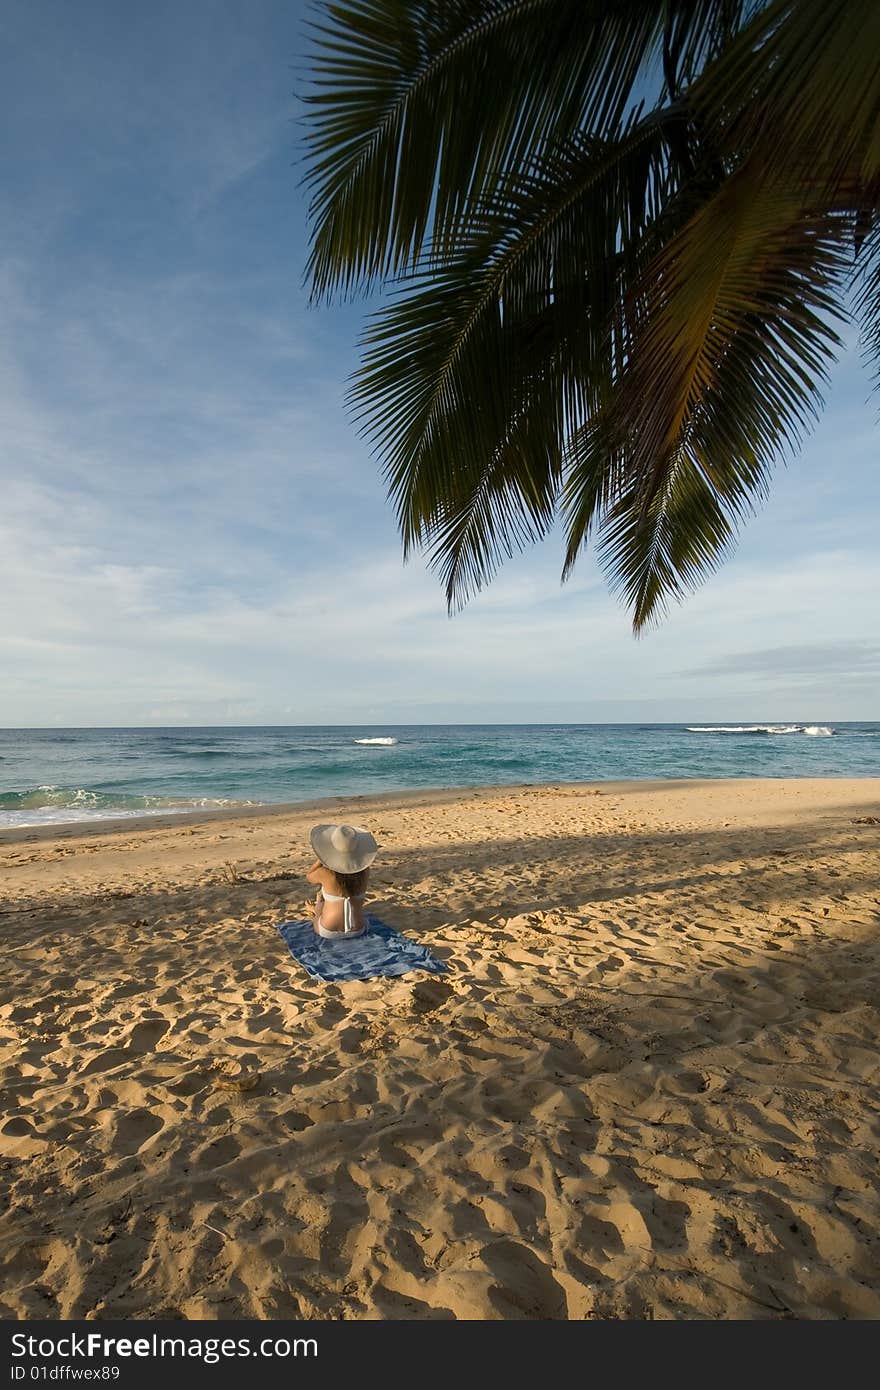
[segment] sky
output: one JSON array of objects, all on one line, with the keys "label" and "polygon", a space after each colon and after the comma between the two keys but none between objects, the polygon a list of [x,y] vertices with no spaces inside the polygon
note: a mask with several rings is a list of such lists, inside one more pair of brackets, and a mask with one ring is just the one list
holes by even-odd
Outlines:
[{"label": "sky", "polygon": [[839,720],[880,719],[878,397],[852,331],[831,383],[822,420],[800,455],[777,473],[768,505],[746,531],[732,560],[659,627],[637,640],[589,554],[562,588],[559,534],[506,564],[490,587],[450,619],[439,580],[417,559],[405,564],[379,470],[344,410],[364,305],[310,306],[303,282],[308,237],[299,119],[306,46],[301,0],[153,0],[149,6],[102,0],[4,0],[0,52],[3,143],[0,239],[0,727],[352,723]]}]

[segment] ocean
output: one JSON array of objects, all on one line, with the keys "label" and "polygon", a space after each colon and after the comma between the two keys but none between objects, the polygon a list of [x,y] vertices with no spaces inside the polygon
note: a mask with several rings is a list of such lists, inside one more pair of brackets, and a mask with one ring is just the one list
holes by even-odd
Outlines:
[{"label": "ocean", "polygon": [[27,826],[261,804],[293,803],[335,796],[362,795],[432,787],[671,778],[880,776],[880,723],[798,724],[711,724],[455,725],[360,727],[176,728],[0,730],[0,827]]}]

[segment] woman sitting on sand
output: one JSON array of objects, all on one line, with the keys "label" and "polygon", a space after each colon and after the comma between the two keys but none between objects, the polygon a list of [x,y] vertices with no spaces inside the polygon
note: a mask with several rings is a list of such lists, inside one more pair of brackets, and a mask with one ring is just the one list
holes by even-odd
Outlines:
[{"label": "woman sitting on sand", "polygon": [[308,881],[319,885],[314,907],[313,928],[320,937],[338,939],[361,936],[367,927],[364,909],[369,869],[378,852],[378,847],[371,833],[360,826],[320,824],[310,830],[310,843],[318,858],[306,874]]}]

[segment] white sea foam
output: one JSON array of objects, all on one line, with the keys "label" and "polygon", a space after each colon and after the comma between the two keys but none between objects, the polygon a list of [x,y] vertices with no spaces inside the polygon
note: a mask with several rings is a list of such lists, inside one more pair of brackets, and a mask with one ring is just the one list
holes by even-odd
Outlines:
[{"label": "white sea foam", "polygon": [[0,829],[72,823],[81,823],[92,820],[111,820],[169,814],[168,808],[118,809],[111,810],[80,807],[55,807],[33,808],[18,810],[0,811]]},{"label": "white sea foam", "polygon": [[184,800],[157,796],[117,795],[97,792],[83,788],[63,788],[50,784],[43,784],[35,789],[19,793],[0,793],[0,829],[8,828],[160,816],[185,816],[200,810],[215,810],[262,804],[257,801],[242,799],[195,797]]},{"label": "white sea foam", "polygon": [[814,736],[833,736],[833,729],[827,726],[814,725],[806,726],[793,725],[786,725],[716,726],[688,726],[688,732],[711,733],[762,733],[774,735],[804,734]]},{"label": "white sea foam", "polygon": [[387,746],[396,745],[399,741],[394,737],[376,737],[372,738],[354,739],[355,743],[361,745],[376,745]]}]

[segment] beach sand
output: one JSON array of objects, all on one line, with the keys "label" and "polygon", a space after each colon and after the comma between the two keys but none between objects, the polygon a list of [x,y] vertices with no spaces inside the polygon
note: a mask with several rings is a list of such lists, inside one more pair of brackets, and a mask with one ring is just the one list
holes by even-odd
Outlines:
[{"label": "beach sand", "polygon": [[[880,1318],[878,1008],[880,988],[880,825],[856,821],[880,815],[880,779],[535,786],[411,794],[262,813],[0,834],[2,1114],[0,1121],[0,1315],[6,1318]],[[320,817],[369,824],[381,845],[372,910],[447,961],[450,974],[331,985],[311,981],[288,954],[273,924],[303,914],[308,825]]]}]

